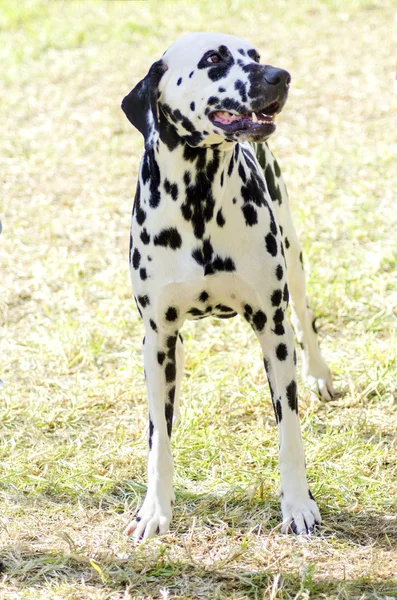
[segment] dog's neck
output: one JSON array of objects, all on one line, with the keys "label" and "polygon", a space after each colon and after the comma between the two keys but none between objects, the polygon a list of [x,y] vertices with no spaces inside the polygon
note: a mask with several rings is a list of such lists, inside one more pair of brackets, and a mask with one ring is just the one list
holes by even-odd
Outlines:
[{"label": "dog's neck", "polygon": [[219,183],[222,177],[222,187],[225,186],[228,180],[226,173],[229,167],[232,156],[238,151],[239,143],[227,141],[203,147],[198,146],[194,147],[177,135],[175,130],[172,126],[165,128],[161,127],[158,140],[154,144],[150,153],[158,165],[161,165],[161,179],[167,178],[171,182],[180,180],[181,170],[186,180],[188,180],[190,175],[199,173],[208,180],[214,183]]}]

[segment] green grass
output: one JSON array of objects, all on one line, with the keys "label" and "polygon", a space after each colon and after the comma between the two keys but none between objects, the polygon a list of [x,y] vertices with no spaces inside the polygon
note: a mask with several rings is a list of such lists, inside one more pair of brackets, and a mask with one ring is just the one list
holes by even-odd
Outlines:
[{"label": "green grass", "polygon": [[[0,377],[8,385],[0,390],[0,486],[1,560],[0,599],[124,600],[135,599],[353,599],[397,597],[397,404],[396,171],[395,102],[392,87],[395,60],[389,39],[395,12],[392,0],[300,2],[255,2],[248,0],[177,2],[1,0],[0,9],[1,214]],[[141,345],[143,329],[133,304],[127,265],[129,221],[142,141],[119,110],[120,100],[173,40],[190,29],[241,33],[258,46],[265,60],[288,69],[294,78],[291,94],[272,144],[286,178],[305,257],[309,296],[319,318],[321,346],[335,376],[339,397],[329,404],[313,401],[304,385],[300,384],[301,415],[309,478],[325,522],[320,535],[307,539],[279,535],[277,435],[258,344],[243,321],[206,321],[185,325],[186,364],[182,403],[182,421],[173,438],[177,502],[170,534],[136,548],[122,533],[130,515],[144,494],[147,426]]]}]

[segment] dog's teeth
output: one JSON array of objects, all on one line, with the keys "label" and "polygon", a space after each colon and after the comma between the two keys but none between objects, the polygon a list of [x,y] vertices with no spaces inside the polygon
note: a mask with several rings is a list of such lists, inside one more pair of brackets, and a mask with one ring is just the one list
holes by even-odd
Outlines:
[{"label": "dog's teeth", "polygon": [[252,112],[252,120],[255,124],[258,121],[257,117],[255,113],[256,112]]}]

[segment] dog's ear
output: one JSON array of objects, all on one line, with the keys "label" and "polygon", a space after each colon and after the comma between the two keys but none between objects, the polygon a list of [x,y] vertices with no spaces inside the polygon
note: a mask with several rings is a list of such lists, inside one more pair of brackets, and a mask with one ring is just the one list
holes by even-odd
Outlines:
[{"label": "dog's ear", "polygon": [[121,106],[128,119],[142,134],[145,140],[145,149],[148,150],[152,147],[158,135],[158,88],[161,78],[168,68],[161,59],[152,65],[148,73],[133,89],[123,100]]}]

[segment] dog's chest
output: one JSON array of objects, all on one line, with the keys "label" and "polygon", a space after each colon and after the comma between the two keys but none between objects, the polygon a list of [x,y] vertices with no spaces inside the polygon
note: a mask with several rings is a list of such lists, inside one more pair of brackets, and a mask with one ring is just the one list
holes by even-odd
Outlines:
[{"label": "dog's chest", "polygon": [[188,293],[186,285],[195,295],[200,288],[212,289],[222,304],[225,289],[232,293],[243,290],[245,285],[256,287],[276,268],[281,259],[280,254],[281,244],[264,178],[253,155],[248,146],[238,145],[227,152],[176,149],[180,152],[160,154],[146,153],[141,165],[139,182],[132,220],[131,270],[134,289],[163,289],[168,285],[183,287],[183,297]]}]

